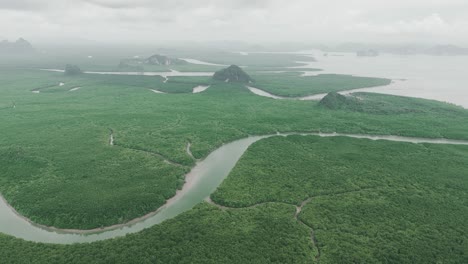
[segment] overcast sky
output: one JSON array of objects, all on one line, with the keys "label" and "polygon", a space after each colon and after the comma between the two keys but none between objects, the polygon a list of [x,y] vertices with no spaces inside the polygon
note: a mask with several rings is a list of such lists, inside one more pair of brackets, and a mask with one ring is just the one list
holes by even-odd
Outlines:
[{"label": "overcast sky", "polygon": [[468,44],[468,0],[227,0],[0,0],[0,36],[11,40],[22,37],[35,42],[57,42],[61,40],[85,40],[102,42],[143,43],[157,43],[176,40],[214,41],[221,40],[236,40],[261,43],[279,41],[322,43],[353,42],[425,42],[445,44],[450,43],[464,45]]}]

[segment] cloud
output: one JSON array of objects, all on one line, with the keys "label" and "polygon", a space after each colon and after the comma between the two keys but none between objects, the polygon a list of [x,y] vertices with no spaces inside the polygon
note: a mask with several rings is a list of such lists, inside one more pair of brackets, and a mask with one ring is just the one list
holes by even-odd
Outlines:
[{"label": "cloud", "polygon": [[0,0],[0,10],[21,10],[25,11],[36,10],[44,9],[45,5],[39,1],[35,0]]},{"label": "cloud", "polygon": [[134,41],[150,43],[167,40],[193,40],[197,41],[234,40],[261,42],[274,42],[295,41],[299,42],[382,41],[410,40],[415,41],[436,41],[443,37],[448,41],[468,43],[467,24],[468,5],[462,0],[393,0],[356,0],[352,1],[336,0],[296,0],[292,1],[280,0],[140,0],[0,0],[0,31],[3,36],[13,39],[22,36],[29,39],[41,41],[70,38],[81,38],[117,42]]},{"label": "cloud", "polygon": [[406,21],[402,20],[398,21],[395,27],[397,31],[408,33],[432,33],[430,32],[445,30],[452,26],[446,22],[439,14],[435,13],[421,19]]},{"label": "cloud", "polygon": [[239,9],[262,8],[268,8],[275,0],[225,0],[221,1],[217,0],[199,0],[195,1],[179,0],[159,0],[155,1],[149,0],[135,0],[131,1],[127,0],[84,0],[84,2],[107,8],[117,9],[128,8],[128,9],[135,8],[146,8],[156,10],[172,10],[176,9],[183,12],[184,10],[195,9],[201,7],[214,7],[228,9]]},{"label": "cloud", "polygon": [[350,32],[354,32],[387,35],[393,35],[397,37],[402,34],[406,35],[411,34],[415,36],[425,35],[442,36],[449,34],[455,34],[468,33],[468,28],[465,26],[468,22],[467,20],[460,20],[456,22],[449,22],[436,13],[435,13],[422,18],[407,20],[400,20],[389,23],[380,24],[368,22],[358,23],[354,25],[347,26],[346,30]]}]

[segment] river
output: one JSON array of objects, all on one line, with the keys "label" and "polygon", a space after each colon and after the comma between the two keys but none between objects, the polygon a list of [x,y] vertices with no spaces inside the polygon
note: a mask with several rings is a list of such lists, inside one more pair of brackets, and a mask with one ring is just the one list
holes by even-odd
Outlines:
[{"label": "river", "polygon": [[186,182],[181,190],[163,206],[155,212],[148,214],[123,225],[112,226],[103,230],[93,230],[92,232],[76,230],[60,230],[37,225],[18,214],[4,199],[0,199],[0,232],[30,241],[61,244],[84,243],[108,239],[123,236],[130,233],[134,233],[162,222],[188,210],[208,197],[223,181],[249,146],[255,142],[261,139],[278,135],[284,136],[296,134],[301,135],[316,135],[324,137],[339,136],[377,140],[385,140],[402,142],[423,143],[468,145],[468,141],[464,141],[441,139],[432,139],[390,136],[358,135],[350,134],[328,133],[291,133],[279,134],[274,135],[252,136],[223,145],[208,155],[204,160],[197,162],[196,166],[186,175]]}]

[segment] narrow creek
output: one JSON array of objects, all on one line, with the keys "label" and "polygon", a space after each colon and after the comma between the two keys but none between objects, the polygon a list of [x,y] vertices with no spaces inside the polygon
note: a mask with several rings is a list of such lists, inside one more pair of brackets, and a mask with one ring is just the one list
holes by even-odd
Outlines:
[{"label": "narrow creek", "polygon": [[[310,100],[320,100],[328,94],[329,93],[323,93],[315,94],[299,97],[290,97],[275,95],[268,92],[264,90],[254,87],[250,86],[246,86],[247,89],[253,93],[260,96],[274,99],[289,100],[299,100],[303,101]],[[359,88],[347,90],[339,91],[337,92],[343,95],[350,95],[355,92],[371,92],[380,88],[382,88],[396,84],[398,84],[403,81],[396,80],[392,80],[392,83],[389,85],[369,87]]]},{"label": "narrow creek", "polygon": [[88,230],[65,230],[42,226],[34,223],[17,213],[4,198],[0,196],[0,232],[30,241],[62,244],[85,243],[118,237],[137,232],[172,218],[190,209],[210,196],[228,175],[237,162],[250,145],[262,139],[274,136],[303,135],[314,135],[324,137],[340,136],[363,139],[396,141],[400,142],[423,143],[468,145],[468,141],[441,139],[435,139],[404,137],[388,135],[384,136],[332,133],[278,133],[273,135],[252,136],[231,142],[223,145],[211,153],[203,160],[198,162],[186,176],[186,182],[181,190],[177,191],[176,195],[170,199],[158,210],[124,224],[107,227],[102,229]]}]

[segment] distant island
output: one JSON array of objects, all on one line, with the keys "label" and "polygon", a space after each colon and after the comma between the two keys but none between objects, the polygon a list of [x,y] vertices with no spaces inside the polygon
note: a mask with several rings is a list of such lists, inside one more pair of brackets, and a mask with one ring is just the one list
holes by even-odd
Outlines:
[{"label": "distant island", "polygon": [[397,47],[390,49],[388,49],[388,53],[391,53],[401,55],[411,55],[420,54],[438,56],[459,56],[468,55],[468,48],[465,48],[450,44],[448,45],[423,46],[405,46]]},{"label": "distant island", "polygon": [[14,42],[11,42],[7,40],[4,40],[0,42],[0,53],[5,54],[20,54],[33,53],[36,51],[35,50],[31,44],[31,43],[26,40],[22,38],[20,38]]},{"label": "distant island", "polygon": [[429,54],[436,55],[468,55],[468,48],[464,48],[453,45],[438,45],[433,47],[428,50]]},{"label": "distant island", "polygon": [[379,52],[377,50],[373,49],[370,49],[366,50],[361,50],[357,51],[356,55],[359,57],[375,57],[379,56]]},{"label": "distant island", "polygon": [[346,43],[333,47],[325,47],[321,49],[325,52],[356,52],[356,55],[362,57],[376,56],[380,53],[385,53],[401,55],[416,55],[418,54],[422,55],[445,56],[453,56],[468,55],[468,48],[458,46],[451,44],[438,45],[416,44],[375,44],[353,43]]},{"label": "distant island", "polygon": [[183,60],[175,58],[171,58],[167,56],[158,54],[149,57],[145,59],[135,58],[126,59],[122,59],[119,64],[119,69],[128,69],[132,70],[143,71],[144,70],[144,66],[153,65],[151,66],[158,65],[163,66],[180,65],[184,65],[189,63],[184,60]]},{"label": "distant island", "polygon": [[245,83],[249,83],[253,82],[253,79],[244,71],[240,67],[235,65],[232,65],[227,68],[218,71],[213,75],[213,79],[219,81],[230,82]]}]

